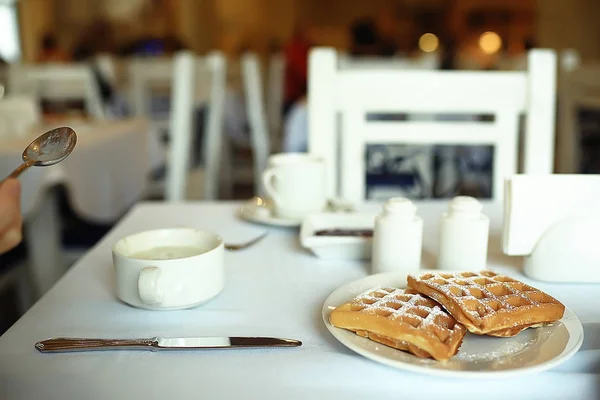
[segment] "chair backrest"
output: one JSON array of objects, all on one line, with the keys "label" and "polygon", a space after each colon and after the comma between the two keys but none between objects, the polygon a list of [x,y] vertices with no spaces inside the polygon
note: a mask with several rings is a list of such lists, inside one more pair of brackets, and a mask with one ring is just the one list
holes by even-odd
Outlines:
[{"label": "chair backrest", "polygon": [[[582,144],[590,133],[584,124],[586,118],[594,121],[591,134],[597,134],[596,124],[597,114],[600,110],[600,62],[581,64],[578,58],[570,57],[570,61],[561,60],[560,82],[559,93],[560,97],[559,108],[559,126],[557,138],[557,172],[574,174],[581,173],[596,173],[597,168],[588,163],[597,164],[595,156],[589,157],[583,157],[582,150]],[[582,164],[583,159],[587,161]]]},{"label": "chair backrest", "polygon": [[105,119],[105,114],[98,84],[91,67],[86,64],[50,64],[38,65],[14,64],[9,67],[9,93],[33,96],[39,99],[62,100],[84,99],[86,112],[91,116],[97,119]]},{"label": "chair backrest", "polygon": [[93,61],[97,67],[100,74],[102,74],[103,78],[107,80],[113,87],[116,87],[118,83],[117,70],[116,62],[113,56],[106,53],[102,53],[94,57]]},{"label": "chair backrest", "polygon": [[34,97],[28,96],[18,96],[6,96],[0,99],[0,138],[19,137],[23,137],[31,133],[32,128],[41,123],[41,113],[39,108],[39,104]]},{"label": "chair backrest", "polygon": [[181,52],[176,54],[173,61],[172,77],[170,123],[169,127],[170,145],[166,176],[165,199],[170,202],[185,200],[188,172],[190,168],[193,132],[194,90],[196,75],[195,56],[189,52]]},{"label": "chair backrest", "polygon": [[207,78],[210,83],[208,94],[208,114],[205,120],[204,135],[204,143],[202,147],[204,152],[204,198],[207,200],[214,200],[218,199],[220,182],[222,182],[221,175],[221,165],[222,155],[224,151],[224,144],[223,140],[224,130],[225,101],[227,81],[227,64],[225,56],[219,52],[212,52],[207,56],[202,64],[206,73],[201,75]]},{"label": "chair backrest", "polygon": [[169,91],[172,90],[174,65],[174,59],[170,57],[157,59],[153,58],[134,58],[130,60],[127,67],[129,79],[129,96],[134,115],[147,118],[152,121],[154,125],[161,129],[167,129],[169,125],[169,114],[171,105],[165,104],[154,107],[154,103],[157,98],[155,95],[157,91],[164,91],[162,98],[165,100],[170,99],[172,95]]},{"label": "chair backrest", "polygon": [[281,137],[284,91],[285,71],[285,60],[283,54],[278,53],[271,56],[269,63],[268,74],[267,97],[266,101],[267,107],[267,113],[269,130],[271,138],[272,149],[279,149],[279,138]]},{"label": "chair backrest", "polygon": [[[529,53],[529,68],[527,72],[431,71],[418,71],[391,69],[339,69],[335,49],[316,48],[311,52],[309,67],[309,151],[324,158],[327,166],[329,196],[341,195],[352,201],[363,201],[365,194],[365,147],[369,144],[417,144],[494,145],[494,174],[492,194],[494,201],[502,201],[503,177],[517,172],[518,126],[520,114],[526,113],[525,158],[523,168],[525,173],[551,173],[553,168],[556,58],[552,50],[535,50]],[[492,122],[427,120],[423,121],[367,121],[367,113],[445,114],[494,115]],[[341,137],[338,138],[337,114],[341,114]],[[341,157],[338,145],[341,140]]]},{"label": "chair backrest", "polygon": [[223,116],[226,75],[226,65],[224,56],[219,53],[212,53],[204,57],[196,57],[192,52],[180,52],[175,55],[172,66],[171,110],[169,120],[169,133],[170,143],[165,192],[166,201],[185,201],[188,176],[193,148],[192,143],[194,132],[194,119],[197,102],[206,103],[208,114],[205,119],[203,148],[205,164],[204,183],[204,199],[217,199],[219,182],[219,161],[222,148]]},{"label": "chair backrest", "polygon": [[260,70],[260,62],[257,55],[253,53],[247,53],[242,56],[241,62],[247,112],[250,128],[250,139],[253,154],[254,166],[254,181],[256,193],[262,193],[261,176],[262,172],[266,167],[271,147],[262,89],[263,88]]},{"label": "chair backrest", "polygon": [[422,70],[431,70],[439,68],[440,63],[439,54],[435,53],[424,53],[418,56],[409,58],[407,57],[391,57],[351,56],[347,54],[342,54],[338,53],[338,68],[343,70],[356,69],[381,69]]}]

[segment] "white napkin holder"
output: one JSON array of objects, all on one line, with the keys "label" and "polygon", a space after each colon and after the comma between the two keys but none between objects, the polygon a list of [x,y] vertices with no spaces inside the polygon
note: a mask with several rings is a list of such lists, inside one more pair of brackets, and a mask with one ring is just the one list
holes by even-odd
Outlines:
[{"label": "white napkin holder", "polygon": [[505,254],[512,256],[525,256],[524,273],[531,278],[544,281],[565,282],[600,283],[600,244],[597,239],[600,234],[600,176],[592,175],[517,175],[505,181],[503,249]]}]

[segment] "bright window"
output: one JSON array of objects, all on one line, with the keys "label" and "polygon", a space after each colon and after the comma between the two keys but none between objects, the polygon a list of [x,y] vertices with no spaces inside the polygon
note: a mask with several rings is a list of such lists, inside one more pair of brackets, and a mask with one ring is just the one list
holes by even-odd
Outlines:
[{"label": "bright window", "polygon": [[21,56],[17,12],[15,2],[8,0],[0,0],[0,55],[6,62],[15,62],[20,60]]}]

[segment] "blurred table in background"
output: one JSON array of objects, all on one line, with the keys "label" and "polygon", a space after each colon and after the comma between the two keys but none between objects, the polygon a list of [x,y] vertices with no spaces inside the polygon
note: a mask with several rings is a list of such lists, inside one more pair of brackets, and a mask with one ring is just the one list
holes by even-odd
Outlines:
[{"label": "blurred table in background", "polygon": [[83,120],[66,120],[41,126],[23,137],[0,140],[0,174],[7,175],[20,163],[22,150],[39,134],[58,126],[70,126],[78,133],[78,142],[74,152],[63,162],[51,167],[30,169],[20,177],[22,188],[22,211],[25,217],[24,233],[28,247],[28,262],[37,297],[46,292],[66,270],[61,249],[61,233],[56,192],[55,187],[64,184],[70,206],[78,216],[87,221],[100,223],[115,222],[134,204],[145,195],[149,175],[152,169],[164,165],[164,154],[157,135],[152,134],[148,123],[141,118],[111,122],[87,122]]}]

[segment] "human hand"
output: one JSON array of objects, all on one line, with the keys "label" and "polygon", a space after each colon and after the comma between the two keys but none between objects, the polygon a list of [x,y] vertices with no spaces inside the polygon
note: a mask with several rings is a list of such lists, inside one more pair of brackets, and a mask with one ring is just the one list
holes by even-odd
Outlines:
[{"label": "human hand", "polygon": [[17,179],[9,179],[0,185],[0,254],[7,252],[17,246],[22,241],[22,219],[20,205],[20,194],[21,190],[20,183]]}]

